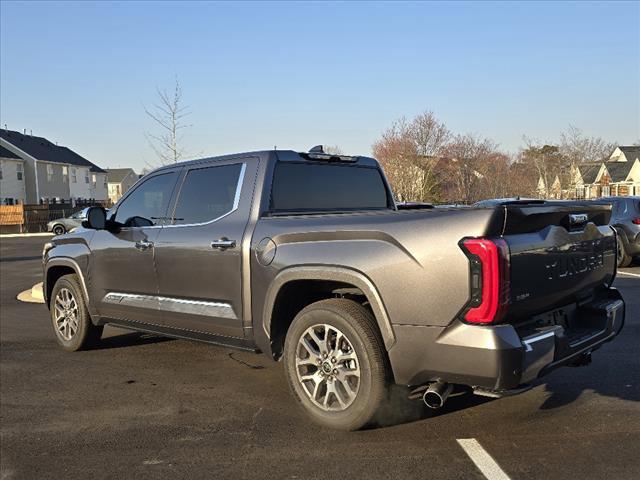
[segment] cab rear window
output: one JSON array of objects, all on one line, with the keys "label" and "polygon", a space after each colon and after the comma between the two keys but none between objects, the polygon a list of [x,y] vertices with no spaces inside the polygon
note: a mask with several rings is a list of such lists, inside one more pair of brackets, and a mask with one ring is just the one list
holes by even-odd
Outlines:
[{"label": "cab rear window", "polygon": [[389,195],[380,171],[376,168],[350,165],[330,164],[293,163],[279,162],[275,168],[271,198],[271,212],[321,212],[379,209],[389,208],[390,202]]}]

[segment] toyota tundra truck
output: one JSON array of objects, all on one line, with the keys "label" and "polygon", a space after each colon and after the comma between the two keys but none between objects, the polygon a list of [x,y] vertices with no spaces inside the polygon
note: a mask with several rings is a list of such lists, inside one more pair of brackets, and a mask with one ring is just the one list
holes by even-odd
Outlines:
[{"label": "toyota tundra truck", "polygon": [[373,157],[326,154],[320,146],[304,152],[274,150],[215,157],[164,166],[143,177],[107,212],[98,206],[87,209],[82,229],[55,237],[43,247],[44,291],[56,340],[64,350],[74,351],[98,344],[105,325],[260,352],[282,363],[293,397],[311,419],[325,426],[351,431],[376,422],[376,414],[388,406],[393,383],[433,408],[441,406],[454,388],[493,397],[515,394],[558,367],[587,365],[592,353],[619,333],[624,324],[625,303],[612,284],[616,275],[616,236],[609,224],[611,206],[592,203],[516,201],[475,208],[432,208],[424,204],[397,204],[381,167]]}]

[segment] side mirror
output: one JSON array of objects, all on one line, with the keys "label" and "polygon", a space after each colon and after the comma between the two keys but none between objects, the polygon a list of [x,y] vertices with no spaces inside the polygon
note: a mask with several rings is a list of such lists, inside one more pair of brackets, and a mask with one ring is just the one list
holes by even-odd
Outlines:
[{"label": "side mirror", "polygon": [[99,230],[105,229],[106,223],[106,210],[102,207],[90,207],[85,210],[86,218],[82,223],[83,227],[92,229]]}]

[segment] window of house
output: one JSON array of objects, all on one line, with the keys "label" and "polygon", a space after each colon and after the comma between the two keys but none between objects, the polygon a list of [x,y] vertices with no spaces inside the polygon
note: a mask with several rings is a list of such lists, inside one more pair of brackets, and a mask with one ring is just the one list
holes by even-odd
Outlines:
[{"label": "window of house", "polygon": [[23,164],[19,162],[17,163],[16,172],[17,180],[20,181],[24,180],[23,179]]},{"label": "window of house", "polygon": [[67,166],[63,166],[62,168],[63,180],[65,183],[68,182],[68,168]]},{"label": "window of house", "polygon": [[71,179],[72,183],[77,183],[77,173],[76,168],[71,168]]},{"label": "window of house", "polygon": [[208,167],[190,170],[187,175],[180,190],[174,216],[175,224],[191,224],[207,222],[218,218],[230,212],[234,207],[236,191],[239,186],[239,179],[242,168],[241,164]]},{"label": "window of house", "polygon": [[54,172],[53,165],[51,164],[47,164],[47,181],[49,182],[53,181],[53,176]]},{"label": "window of house", "polygon": [[97,178],[95,174],[92,174],[91,179],[93,186],[95,187],[97,182]]},{"label": "window of house", "polygon": [[2,165],[0,162],[0,180],[4,179],[3,178],[2,173]]},{"label": "window of house", "polygon": [[141,184],[119,205],[115,214],[115,221],[116,221],[128,227],[139,227],[152,226],[160,223],[164,220],[177,176],[175,172],[163,173],[150,178]]},{"label": "window of house", "polygon": [[87,185],[90,181],[89,175],[89,171],[87,169],[85,172],[85,183],[87,183]]}]

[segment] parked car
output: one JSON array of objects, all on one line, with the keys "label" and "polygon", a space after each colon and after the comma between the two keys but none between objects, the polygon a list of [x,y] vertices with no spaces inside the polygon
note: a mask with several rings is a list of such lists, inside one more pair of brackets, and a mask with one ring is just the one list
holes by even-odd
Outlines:
[{"label": "parked car", "polygon": [[73,229],[73,228],[80,227],[82,223],[82,221],[86,219],[85,214],[86,208],[75,213],[68,217],[64,218],[58,218],[50,221],[47,225],[47,231],[52,232],[56,235],[60,235],[65,233]]},{"label": "parked car", "polygon": [[618,267],[628,267],[632,262],[634,257],[640,256],[640,196],[619,196],[617,197],[604,197],[593,201],[597,203],[602,203],[611,204],[613,208],[610,223],[616,231],[617,235],[618,261]]},{"label": "parked car", "polygon": [[316,147],[309,152],[269,151],[231,155],[164,166],[145,176],[108,213],[95,206],[87,211],[86,229],[52,239],[44,248],[44,293],[57,343],[72,352],[99,342],[105,324],[264,353],[283,364],[292,395],[308,416],[324,426],[353,430],[375,421],[377,413],[388,404],[391,384],[404,385],[408,396],[422,398],[430,408],[442,407],[454,387],[491,397],[515,394],[558,367],[586,365],[592,353],[619,333],[624,323],[624,301],[612,284],[616,273],[615,232],[608,226],[612,206],[589,203],[517,203],[480,208],[442,209],[411,205],[398,209],[381,168],[374,158],[331,155]]}]

